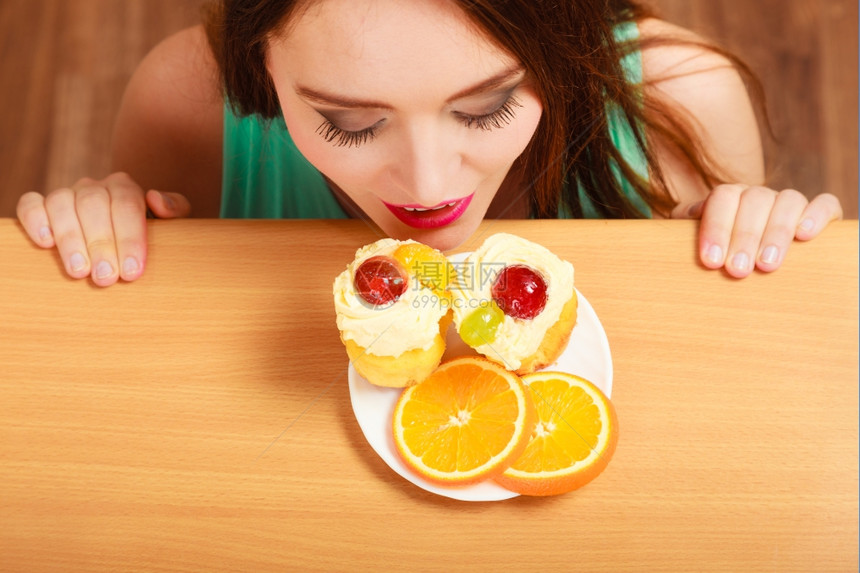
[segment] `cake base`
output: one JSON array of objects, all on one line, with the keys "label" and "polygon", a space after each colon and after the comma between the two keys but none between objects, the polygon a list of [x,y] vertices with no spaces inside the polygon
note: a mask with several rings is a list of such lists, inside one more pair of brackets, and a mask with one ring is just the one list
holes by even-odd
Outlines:
[{"label": "cake base", "polygon": [[416,384],[427,378],[439,366],[446,347],[445,340],[446,332],[452,320],[450,311],[440,322],[440,332],[435,338],[431,347],[426,350],[418,348],[407,351],[397,356],[380,356],[372,354],[365,348],[350,340],[345,339],[341,336],[351,363],[358,373],[371,383],[378,386],[403,388]]},{"label": "cake base", "polygon": [[572,295],[565,304],[557,322],[548,330],[536,352],[522,360],[520,367],[516,370],[517,374],[522,375],[540,370],[548,366],[557,360],[566,348],[577,319],[578,298],[575,288]]}]

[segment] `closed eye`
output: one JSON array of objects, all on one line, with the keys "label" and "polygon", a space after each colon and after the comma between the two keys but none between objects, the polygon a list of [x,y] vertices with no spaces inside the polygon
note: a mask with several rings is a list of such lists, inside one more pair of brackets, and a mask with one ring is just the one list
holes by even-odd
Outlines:
[{"label": "closed eye", "polygon": [[522,107],[520,101],[514,96],[510,96],[502,105],[495,110],[486,114],[478,115],[473,115],[457,112],[455,114],[466,127],[488,131],[494,129],[501,128],[510,123],[516,116],[515,108]]},{"label": "closed eye", "polygon": [[377,130],[384,121],[378,122],[370,127],[355,131],[345,130],[334,125],[331,121],[326,119],[317,129],[316,133],[322,136],[324,140],[339,147],[358,147],[368,142],[374,138]]}]

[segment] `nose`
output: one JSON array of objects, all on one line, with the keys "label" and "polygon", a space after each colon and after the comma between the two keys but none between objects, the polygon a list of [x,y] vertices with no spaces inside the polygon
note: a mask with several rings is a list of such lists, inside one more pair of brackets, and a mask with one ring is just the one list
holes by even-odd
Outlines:
[{"label": "nose", "polygon": [[389,173],[394,184],[411,203],[431,207],[458,196],[459,191],[455,188],[456,176],[461,164],[461,156],[456,145],[456,138],[446,135],[443,127],[431,121],[413,122],[403,130],[402,135],[397,142],[397,149],[392,155]]}]

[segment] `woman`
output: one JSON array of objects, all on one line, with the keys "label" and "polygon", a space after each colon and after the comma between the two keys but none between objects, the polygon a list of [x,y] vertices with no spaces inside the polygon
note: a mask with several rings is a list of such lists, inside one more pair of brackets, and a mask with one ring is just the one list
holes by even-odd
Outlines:
[{"label": "woman", "polygon": [[837,198],[825,193],[810,202],[798,191],[766,189],[760,138],[750,100],[733,60],[685,31],[651,17],[646,9],[629,0],[508,1],[400,0],[225,0],[211,4],[206,27],[191,28],[164,41],[141,63],[126,92],[116,126],[113,163],[117,172],[101,180],[85,179],[44,196],[28,192],[18,202],[18,216],[31,238],[41,247],[57,247],[69,275],[103,286],[140,277],[146,264],[146,210],[161,218],[196,216],[366,217],[391,237],[415,239],[445,250],[464,242],[484,217],[701,217],[698,248],[703,265],[737,276],[779,268],[791,241],[811,239],[842,212]]}]

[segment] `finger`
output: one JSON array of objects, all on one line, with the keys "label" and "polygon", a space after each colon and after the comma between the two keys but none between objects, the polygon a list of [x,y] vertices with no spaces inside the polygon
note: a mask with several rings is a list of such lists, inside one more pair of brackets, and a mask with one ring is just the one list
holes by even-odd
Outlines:
[{"label": "finger", "polygon": [[69,188],[62,188],[49,193],[45,199],[45,206],[53,236],[60,256],[68,275],[74,278],[84,278],[90,274],[90,260],[87,254],[87,248],[77,215],[75,205],[75,191]]},{"label": "finger", "polygon": [[829,193],[825,193],[815,197],[807,206],[800,218],[800,222],[797,227],[795,237],[799,240],[808,240],[817,236],[831,221],[843,218],[843,211],[839,199],[835,196]]},{"label": "finger", "polygon": [[787,189],[777,195],[761,240],[756,265],[759,270],[770,272],[777,269],[782,263],[790,245],[794,239],[800,218],[808,202],[804,195],[793,189]]},{"label": "finger", "polygon": [[87,250],[91,263],[91,276],[94,283],[99,286],[108,286],[115,283],[119,279],[116,245],[111,215],[111,203],[110,194],[103,184],[86,185],[76,191],[75,207],[86,244]]},{"label": "finger", "polygon": [[30,238],[37,245],[44,248],[50,248],[55,246],[54,240],[45,206],[45,197],[38,193],[30,191],[26,193],[19,198],[16,209],[16,215]]},{"label": "finger", "polygon": [[742,278],[750,274],[754,268],[760,248],[762,237],[777,196],[776,191],[763,187],[750,187],[742,192],[736,215],[725,266],[728,273],[737,278]]},{"label": "finger", "polygon": [[126,281],[132,281],[140,277],[143,271],[146,258],[146,210],[144,196],[141,188],[129,177],[123,174],[115,174],[105,179],[110,195],[110,203],[111,217],[119,266],[119,277]]},{"label": "finger", "polygon": [[146,204],[156,217],[165,219],[186,217],[190,215],[191,211],[191,206],[188,200],[182,195],[178,193],[166,192],[162,192],[154,190],[149,190],[146,194]]},{"label": "finger", "polygon": [[744,186],[740,185],[722,185],[713,189],[705,201],[702,212],[702,220],[699,235],[699,247],[700,259],[706,267],[714,269],[721,268],[725,263],[727,250],[730,243],[735,216]]}]

